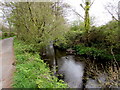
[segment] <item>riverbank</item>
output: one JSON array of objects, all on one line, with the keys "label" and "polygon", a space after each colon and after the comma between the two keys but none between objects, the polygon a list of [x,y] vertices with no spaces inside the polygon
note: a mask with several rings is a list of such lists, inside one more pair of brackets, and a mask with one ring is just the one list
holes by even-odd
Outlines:
[{"label": "riverbank", "polygon": [[14,43],[14,47],[16,59],[16,62],[14,63],[16,67],[16,71],[14,75],[14,80],[13,87],[16,88],[67,88],[67,86],[62,80],[58,80],[55,76],[54,77],[50,70],[47,64],[42,60],[41,60],[39,55],[36,51],[36,53],[30,52],[32,47],[31,46],[27,44],[22,41],[18,40],[15,37]]}]

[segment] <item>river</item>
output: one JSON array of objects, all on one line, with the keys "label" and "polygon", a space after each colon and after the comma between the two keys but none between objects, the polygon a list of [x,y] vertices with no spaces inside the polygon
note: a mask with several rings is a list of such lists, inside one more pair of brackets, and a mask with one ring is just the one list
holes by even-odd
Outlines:
[{"label": "river", "polygon": [[[66,51],[59,49],[53,47],[53,43],[51,41],[50,46],[49,44],[46,48],[46,56],[42,59],[44,59],[44,61],[48,63],[51,69],[51,70],[54,74],[56,76],[60,79],[61,79],[67,83],[70,88],[83,88],[83,86],[86,88],[101,88],[100,84],[101,86],[100,82],[99,84],[100,81],[103,84],[106,83],[106,75],[102,73],[100,73],[97,77],[97,79],[90,78],[89,77],[85,83],[85,85],[83,85],[83,78],[85,74],[86,70],[85,72],[85,67],[87,67],[87,66],[84,61],[83,58],[82,58],[79,56],[74,55],[70,55],[66,54]],[[99,81],[98,83],[98,79]]]}]

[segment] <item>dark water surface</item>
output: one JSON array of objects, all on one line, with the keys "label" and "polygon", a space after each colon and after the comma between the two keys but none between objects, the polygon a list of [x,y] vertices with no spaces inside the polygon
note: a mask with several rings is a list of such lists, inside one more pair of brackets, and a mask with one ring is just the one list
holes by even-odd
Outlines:
[{"label": "dark water surface", "polygon": [[[64,80],[68,85],[71,88],[82,88],[83,86],[83,81],[84,71],[85,73],[84,69],[86,65],[85,64],[82,58],[78,56],[72,55],[70,55],[66,54],[66,51],[59,49],[55,49],[53,46],[53,44],[52,41],[48,47],[46,47],[46,57],[45,55],[44,60],[49,64],[51,71],[53,71],[55,76],[56,76],[60,79]],[[97,80],[90,78],[89,78],[86,83],[85,86],[85,88],[99,88],[101,87]],[[97,77],[104,85],[105,81],[106,76],[104,74],[101,74]]]},{"label": "dark water surface", "polygon": [[72,88],[81,88],[82,86],[82,79],[84,72],[84,63],[79,60],[77,60],[78,58],[73,55],[68,55],[67,56],[66,51],[57,49],[54,49],[52,42],[47,48],[46,46],[46,56],[44,60],[46,60],[46,61],[50,66],[51,70],[53,71],[56,76],[59,75],[63,74],[62,75],[62,77],[58,77],[59,79],[63,79],[67,84],[68,82],[69,87]]}]

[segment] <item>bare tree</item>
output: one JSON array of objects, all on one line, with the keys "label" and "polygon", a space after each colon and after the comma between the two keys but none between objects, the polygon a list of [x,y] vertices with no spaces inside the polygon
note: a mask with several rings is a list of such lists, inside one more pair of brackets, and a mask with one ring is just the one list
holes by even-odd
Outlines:
[{"label": "bare tree", "polygon": [[112,17],[114,21],[115,19],[118,23],[118,39],[120,42],[120,1],[118,0],[114,1],[116,0],[112,0],[112,4],[110,1],[105,7],[105,8]]},{"label": "bare tree", "polygon": [[120,22],[120,0],[118,3],[118,19]]},{"label": "bare tree", "polygon": [[[110,15],[111,15],[114,20],[118,21],[119,8],[119,3],[120,1],[118,0],[114,1],[116,0],[112,0],[112,2],[108,2],[107,6],[106,4],[105,7],[105,8]],[[117,5],[117,3],[118,3],[118,4]]]}]

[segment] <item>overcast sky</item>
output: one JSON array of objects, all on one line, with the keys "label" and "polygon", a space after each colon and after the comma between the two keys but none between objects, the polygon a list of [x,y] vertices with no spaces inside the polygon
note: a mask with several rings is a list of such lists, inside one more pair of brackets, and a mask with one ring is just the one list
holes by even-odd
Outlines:
[{"label": "overcast sky", "polygon": [[[108,21],[112,20],[112,18],[110,14],[105,10],[105,5],[107,5],[110,1],[113,5],[117,6],[118,5],[118,1],[120,1],[120,0],[95,0],[95,1],[90,10],[90,16],[95,17],[95,22],[94,20],[95,24],[95,25],[99,26],[100,25],[106,24]],[[72,9],[73,7],[76,11],[84,16],[84,11],[80,6],[80,5],[82,2],[82,0],[63,0],[72,6]],[[77,19],[74,14],[70,14],[72,15],[68,15],[68,17],[66,18],[68,18],[70,22],[76,20]],[[92,1],[94,0],[90,0]]]}]

